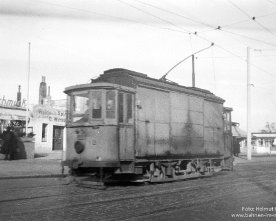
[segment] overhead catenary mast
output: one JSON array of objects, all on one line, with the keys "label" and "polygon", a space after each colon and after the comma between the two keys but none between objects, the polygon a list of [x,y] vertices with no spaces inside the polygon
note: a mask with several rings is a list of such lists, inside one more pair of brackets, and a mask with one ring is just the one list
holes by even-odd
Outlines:
[{"label": "overhead catenary mast", "polygon": [[30,62],[31,48],[31,44],[29,41],[28,46],[28,67],[27,82],[27,100],[26,115],[26,123],[25,127],[26,125],[25,131],[27,137],[28,128],[29,112],[29,89],[30,73]]},{"label": "overhead catenary mast", "polygon": [[247,47],[247,160],[251,160],[252,149],[251,140],[251,85],[252,87],[250,76],[250,49],[251,48]]}]

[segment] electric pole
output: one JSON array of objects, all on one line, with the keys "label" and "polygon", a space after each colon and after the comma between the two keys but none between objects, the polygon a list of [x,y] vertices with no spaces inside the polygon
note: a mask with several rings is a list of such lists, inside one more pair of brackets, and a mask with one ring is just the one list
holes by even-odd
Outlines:
[{"label": "electric pole", "polygon": [[251,87],[250,72],[250,49],[251,48],[247,47],[247,160],[251,160],[252,151],[251,138]]},{"label": "electric pole", "polygon": [[26,115],[26,120],[25,131],[26,137],[28,132],[28,128],[29,112],[29,89],[30,73],[30,60],[31,48],[31,44],[29,41],[28,46],[28,68],[27,83],[27,100]]}]

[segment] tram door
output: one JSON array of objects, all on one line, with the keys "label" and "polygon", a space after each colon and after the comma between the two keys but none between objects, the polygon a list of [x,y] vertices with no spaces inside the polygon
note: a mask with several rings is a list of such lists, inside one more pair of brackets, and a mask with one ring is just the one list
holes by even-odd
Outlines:
[{"label": "tram door", "polygon": [[118,124],[119,130],[119,144],[120,160],[133,160],[134,158],[134,98],[133,94],[119,92],[119,96],[118,100],[119,106],[119,126]]},{"label": "tram door", "polygon": [[62,126],[53,126],[53,150],[62,150],[63,148],[63,133],[64,127]]}]

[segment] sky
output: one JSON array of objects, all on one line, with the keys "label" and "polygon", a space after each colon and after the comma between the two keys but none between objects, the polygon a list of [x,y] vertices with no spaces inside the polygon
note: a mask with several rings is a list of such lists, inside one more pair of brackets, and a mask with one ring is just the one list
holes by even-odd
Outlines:
[{"label": "sky", "polygon": [[[30,87],[29,99],[32,104],[38,104],[38,90],[42,77],[46,75],[46,84],[51,87],[51,97],[56,100],[67,98],[63,92],[65,88],[76,84],[89,83],[91,78],[95,78],[106,70],[113,68],[124,68],[143,73],[153,78],[160,78],[171,68],[180,61],[194,53],[209,46],[214,42],[214,46],[197,54],[195,61],[196,87],[206,89],[225,100],[225,106],[233,108],[232,120],[239,123],[241,128],[246,130],[247,55],[247,47],[249,47],[250,62],[249,69],[251,82],[252,131],[258,131],[265,128],[266,122],[276,122],[276,92],[276,0],[96,0],[0,0],[0,98],[15,99],[19,84],[21,85],[23,98],[27,98],[28,66],[28,46],[30,41]],[[191,59],[188,59],[175,68],[167,75],[167,79],[185,86],[192,86],[192,70]]]}]

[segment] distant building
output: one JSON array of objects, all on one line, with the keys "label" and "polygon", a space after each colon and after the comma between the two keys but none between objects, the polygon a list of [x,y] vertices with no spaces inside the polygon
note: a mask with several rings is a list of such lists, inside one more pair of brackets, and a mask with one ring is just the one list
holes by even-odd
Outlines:
[{"label": "distant building", "polygon": [[15,100],[9,99],[4,96],[0,97],[0,134],[9,126],[13,127],[16,131],[19,134],[25,132],[24,128],[26,124],[26,101],[24,98],[22,102],[21,95],[21,87],[19,84],[17,95],[17,99]]},{"label": "distant building", "polygon": [[48,95],[47,92],[47,86],[45,76],[43,76],[40,84],[39,91],[39,104],[33,106],[32,110],[30,114],[31,119],[28,126],[29,132],[33,132],[35,135],[35,153],[42,153],[49,152],[57,150],[63,150],[63,130],[65,126],[66,112],[66,100],[52,100],[50,93],[50,87],[48,87]]},{"label": "distant building", "polygon": [[[252,154],[276,154],[276,132],[254,132],[251,137],[252,145]],[[246,141],[244,141],[241,146],[241,152],[243,153],[247,153],[247,145]]]},{"label": "distant building", "polygon": [[241,152],[240,146],[241,148],[242,141],[243,143],[246,138],[247,137],[246,132],[241,129],[240,130],[239,123],[235,122],[232,122],[232,128],[233,144],[233,151],[234,155],[238,156],[237,155]]}]

